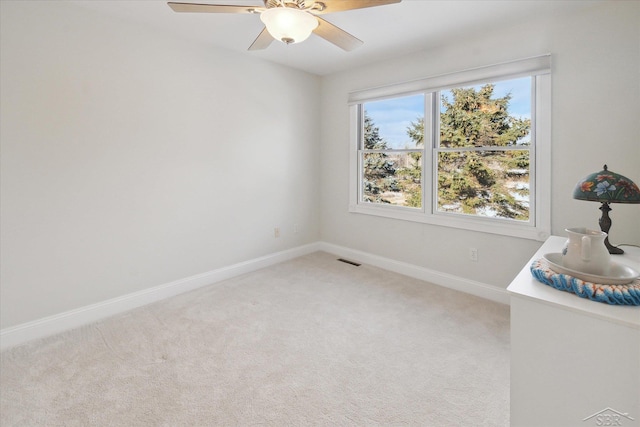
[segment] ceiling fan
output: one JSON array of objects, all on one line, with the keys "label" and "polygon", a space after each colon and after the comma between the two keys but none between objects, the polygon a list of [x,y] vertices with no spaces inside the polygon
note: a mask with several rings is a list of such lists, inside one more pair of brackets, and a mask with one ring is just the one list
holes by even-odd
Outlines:
[{"label": "ceiling fan", "polygon": [[258,14],[265,27],[247,50],[259,50],[267,48],[273,40],[278,40],[286,44],[298,43],[307,39],[312,32],[346,51],[350,51],[362,45],[362,41],[319,16],[328,13],[379,6],[401,2],[401,0],[324,0],[320,1],[308,0],[263,0],[263,6],[224,5],[168,2],[169,6],[176,12],[205,13],[235,13]]}]

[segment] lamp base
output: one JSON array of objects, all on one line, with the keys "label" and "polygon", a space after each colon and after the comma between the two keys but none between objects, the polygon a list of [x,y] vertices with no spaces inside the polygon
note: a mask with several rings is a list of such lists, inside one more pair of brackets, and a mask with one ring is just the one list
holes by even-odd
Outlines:
[{"label": "lamp base", "polygon": [[608,234],[611,227],[612,222],[608,214],[611,209],[609,206],[608,202],[602,202],[602,206],[599,208],[602,212],[602,216],[599,220],[600,227],[603,232],[607,233],[607,237],[605,238],[604,243],[608,250],[610,254],[619,255],[624,254],[624,250],[618,247],[611,245],[608,238]]},{"label": "lamp base", "polygon": [[610,244],[609,240],[608,242],[608,237],[607,235],[604,242],[610,254],[619,255],[624,254],[624,250],[618,247],[616,247]]}]

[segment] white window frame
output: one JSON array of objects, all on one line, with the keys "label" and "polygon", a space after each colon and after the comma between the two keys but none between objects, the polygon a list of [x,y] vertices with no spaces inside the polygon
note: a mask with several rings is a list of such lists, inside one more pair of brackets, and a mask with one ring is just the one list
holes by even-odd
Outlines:
[{"label": "white window frame", "polygon": [[[386,86],[356,91],[349,94],[350,116],[350,169],[349,212],[438,225],[543,241],[550,235],[551,157],[551,55],[539,56]],[[427,121],[427,117],[440,117],[433,113],[436,97],[441,90],[527,76],[533,77],[532,88],[533,102],[530,156],[530,221],[523,221],[459,214],[437,212],[436,188],[437,182],[435,174],[438,137],[437,119]],[[423,170],[423,208],[414,208],[367,202],[362,202],[362,176],[363,166],[360,162],[360,140],[362,136],[362,105],[367,102],[412,95],[418,93],[425,93],[425,108]]]}]

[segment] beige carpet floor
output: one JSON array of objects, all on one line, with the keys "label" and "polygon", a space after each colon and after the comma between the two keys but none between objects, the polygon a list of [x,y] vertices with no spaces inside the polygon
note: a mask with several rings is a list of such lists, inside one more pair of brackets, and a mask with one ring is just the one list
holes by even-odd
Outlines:
[{"label": "beige carpet floor", "polygon": [[509,307],[368,266],[353,267],[325,253],[315,253],[147,306],[66,333],[4,351],[1,355],[0,396],[0,426],[294,426],[317,425],[397,426],[505,426],[509,424]]}]

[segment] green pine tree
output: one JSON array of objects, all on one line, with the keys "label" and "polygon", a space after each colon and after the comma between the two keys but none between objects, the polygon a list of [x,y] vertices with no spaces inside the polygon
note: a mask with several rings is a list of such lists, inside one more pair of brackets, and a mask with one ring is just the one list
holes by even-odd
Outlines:
[{"label": "green pine tree", "polygon": [[[526,220],[528,216],[528,191],[529,165],[528,150],[515,150],[499,151],[467,152],[440,152],[438,162],[438,204],[440,209],[456,211],[471,214],[480,214],[488,212],[498,217]],[[512,117],[508,110],[511,94],[498,98],[493,98],[494,84],[486,84],[478,90],[471,88],[452,89],[452,101],[443,95],[442,100],[443,111],[440,116],[440,146],[447,148],[478,147],[494,146],[501,147],[511,147],[525,144],[521,140],[530,134],[531,120]],[[423,143],[424,133],[423,120],[419,119],[406,129],[410,137],[418,144]]]},{"label": "green pine tree", "polygon": [[[395,176],[396,171],[394,163],[386,153],[365,153],[364,162],[364,201],[380,203],[391,203],[383,197],[383,193],[389,191],[398,191],[397,182]],[[364,148],[368,150],[384,150],[388,148],[386,141],[379,134],[379,129],[365,111],[364,118]]]},{"label": "green pine tree", "polygon": [[[411,207],[422,207],[422,188],[421,184],[422,178],[422,153],[412,152],[408,154],[410,160],[410,165],[397,171],[399,178],[400,187],[405,195],[405,205]],[[414,142],[416,147],[424,145],[424,120],[418,119],[407,128],[407,134]]]}]

